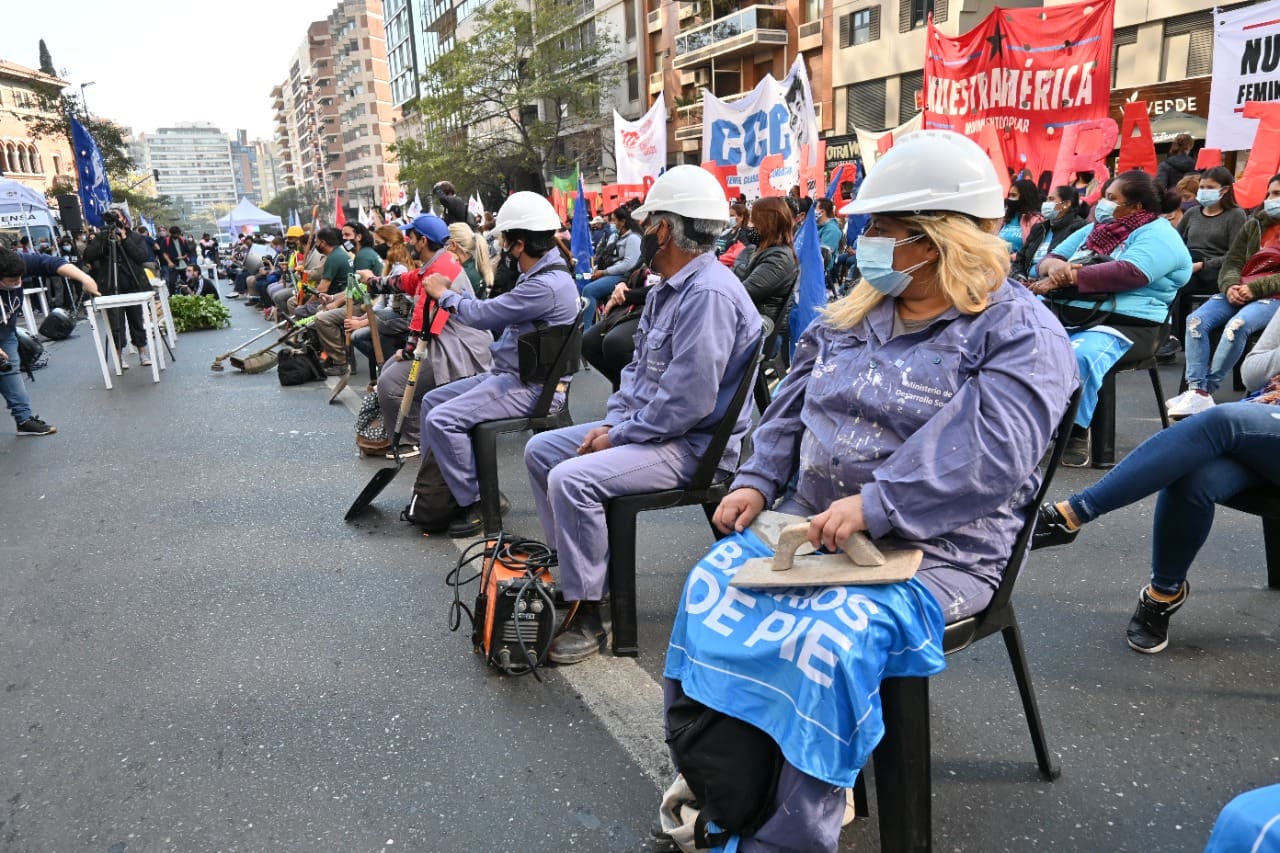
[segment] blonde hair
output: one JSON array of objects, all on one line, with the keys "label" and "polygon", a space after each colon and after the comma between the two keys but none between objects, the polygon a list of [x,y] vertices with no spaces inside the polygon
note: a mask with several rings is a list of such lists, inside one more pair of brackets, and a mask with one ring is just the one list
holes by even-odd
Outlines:
[{"label": "blonde hair", "polygon": [[[1000,221],[992,220],[979,223],[961,213],[939,212],[894,217],[914,233],[923,233],[938,251],[937,285],[946,295],[950,304],[963,314],[977,314],[986,309],[990,295],[1010,274],[1010,259],[1006,244],[995,235]],[[858,324],[886,297],[864,280],[842,299],[827,306],[822,313],[826,322],[835,329],[848,329]]]},{"label": "blonde hair", "polygon": [[487,247],[477,252],[476,237],[470,226],[464,223],[454,223],[448,226],[453,246],[453,251],[460,263],[464,263],[469,258],[474,258],[477,270],[487,286],[491,286],[494,278],[494,270],[488,254]]}]

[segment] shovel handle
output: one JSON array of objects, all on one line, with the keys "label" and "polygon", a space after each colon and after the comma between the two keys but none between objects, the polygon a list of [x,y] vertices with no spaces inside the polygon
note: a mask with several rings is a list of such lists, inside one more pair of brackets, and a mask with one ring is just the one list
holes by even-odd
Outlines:
[{"label": "shovel handle", "polygon": [[[778,534],[772,569],[776,571],[784,571],[793,568],[796,551],[808,542],[809,523],[805,522],[786,526]],[[842,550],[852,563],[859,566],[883,566],[886,562],[885,557],[866,535],[856,531],[843,543]]]}]

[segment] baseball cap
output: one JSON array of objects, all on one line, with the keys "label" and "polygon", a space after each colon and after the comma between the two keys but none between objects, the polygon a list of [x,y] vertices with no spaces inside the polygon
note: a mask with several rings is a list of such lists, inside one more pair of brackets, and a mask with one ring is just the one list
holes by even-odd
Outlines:
[{"label": "baseball cap", "polygon": [[435,243],[443,245],[450,239],[449,229],[445,222],[439,217],[432,214],[421,214],[408,224],[400,227],[403,232],[413,231]]}]

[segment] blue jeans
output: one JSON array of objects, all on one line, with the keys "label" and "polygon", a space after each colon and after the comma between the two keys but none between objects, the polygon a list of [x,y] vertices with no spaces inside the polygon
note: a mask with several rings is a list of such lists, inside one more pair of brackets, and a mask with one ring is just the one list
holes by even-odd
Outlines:
[{"label": "blue jeans", "polygon": [[[1260,299],[1239,307],[1231,304],[1223,294],[1213,296],[1187,319],[1185,341],[1186,363],[1185,374],[1189,389],[1206,391],[1211,394],[1221,386],[1223,380],[1244,354],[1249,337],[1264,328],[1280,306],[1280,298]],[[1226,327],[1210,360],[1210,332]]]},{"label": "blue jeans", "polygon": [[598,305],[603,301],[607,301],[617,284],[624,281],[625,277],[617,275],[606,275],[599,279],[588,281],[582,286],[581,293],[586,299],[588,303],[584,323],[584,328],[589,328],[593,325]]},{"label": "blue jeans", "polygon": [[1088,521],[1159,491],[1154,520],[1151,583],[1156,590],[1173,595],[1181,588],[1193,560],[1208,537],[1217,504],[1256,484],[1280,485],[1280,407],[1246,401],[1220,405],[1181,421],[1142,443],[1094,485],[1067,499],[1082,521]]},{"label": "blue jeans", "polygon": [[0,374],[0,393],[4,398],[10,413],[17,424],[21,424],[33,416],[28,395],[19,369],[20,359],[15,321],[7,327],[0,327],[0,348],[8,357],[8,361]]}]

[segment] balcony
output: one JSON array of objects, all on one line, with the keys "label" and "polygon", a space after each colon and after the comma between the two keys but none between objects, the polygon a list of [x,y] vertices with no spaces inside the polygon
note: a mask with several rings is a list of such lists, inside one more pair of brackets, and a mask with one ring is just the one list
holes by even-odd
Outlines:
[{"label": "balcony", "polygon": [[[675,137],[677,141],[683,141],[702,140],[703,105],[700,98],[697,103],[676,107],[676,124]],[[739,100],[752,93],[748,91],[721,97],[722,101],[729,102]]]},{"label": "balcony", "polygon": [[770,6],[751,6],[678,35],[676,39],[675,56],[672,67],[680,69],[705,63],[712,59],[758,53],[764,48],[788,45],[786,7]]},{"label": "balcony", "polygon": [[664,76],[663,72],[659,71],[649,75],[649,83],[648,88],[649,94],[655,94],[663,91],[664,85]]},{"label": "balcony", "polygon": [[823,29],[823,20],[814,21],[801,24],[798,29],[797,50],[801,52],[822,47]]},{"label": "balcony", "polygon": [[649,12],[647,15],[647,32],[652,33],[659,32],[662,28],[663,15],[661,7]]}]

